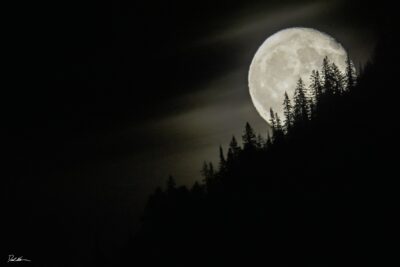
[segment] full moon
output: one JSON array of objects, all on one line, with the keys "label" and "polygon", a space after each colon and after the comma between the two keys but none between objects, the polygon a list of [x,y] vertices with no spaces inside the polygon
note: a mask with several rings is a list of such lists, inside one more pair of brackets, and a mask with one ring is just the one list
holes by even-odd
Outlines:
[{"label": "full moon", "polygon": [[323,59],[327,56],[331,63],[335,63],[343,74],[345,70],[346,66],[347,53],[340,43],[330,36],[314,29],[308,28],[289,28],[280,31],[267,38],[257,51],[251,63],[248,77],[249,81],[249,89],[252,101],[256,109],[264,120],[269,121],[270,117],[269,109],[272,108],[280,117],[283,121],[283,109],[282,105],[284,97],[286,91],[292,100],[298,79],[301,78],[307,87],[310,83],[310,77],[312,70],[321,70]]}]

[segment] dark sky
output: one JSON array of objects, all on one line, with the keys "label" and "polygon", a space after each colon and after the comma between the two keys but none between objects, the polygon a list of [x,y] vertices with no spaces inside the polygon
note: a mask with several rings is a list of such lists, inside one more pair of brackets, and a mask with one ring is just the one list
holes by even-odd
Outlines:
[{"label": "dark sky", "polygon": [[264,40],[279,29],[295,26],[311,27],[326,32],[338,40],[348,51],[354,62],[362,64],[368,59],[375,41],[374,28],[377,17],[372,14],[370,6],[358,1],[243,1],[204,1],[167,1],[140,3],[136,1],[69,1],[35,2],[25,6],[11,7],[7,27],[7,76],[10,81],[3,94],[2,114],[4,118],[2,127],[10,170],[9,180],[27,187],[18,193],[22,195],[36,185],[44,195],[50,195],[44,201],[55,198],[67,200],[66,206],[80,205],[89,209],[94,205],[105,213],[98,213],[105,218],[130,210],[137,211],[141,210],[145,197],[156,186],[164,183],[169,174],[173,174],[179,183],[189,185],[200,178],[199,171],[204,159],[216,161],[220,144],[226,149],[232,135],[240,136],[247,120],[259,132],[265,135],[268,127],[252,106],[247,87],[247,72],[253,55]]}]

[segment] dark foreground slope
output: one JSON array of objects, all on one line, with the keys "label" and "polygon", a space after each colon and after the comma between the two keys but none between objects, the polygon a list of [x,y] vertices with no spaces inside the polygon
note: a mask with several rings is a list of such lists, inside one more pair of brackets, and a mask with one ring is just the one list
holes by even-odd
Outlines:
[{"label": "dark foreground slope", "polygon": [[351,264],[357,266],[374,260],[381,262],[385,260],[382,251],[391,251],[386,246],[386,237],[390,235],[388,215],[393,213],[397,171],[398,80],[396,76],[398,57],[390,52],[395,50],[390,36],[384,36],[377,47],[372,63],[367,65],[360,76],[356,87],[339,97],[333,97],[317,112],[317,116],[305,125],[300,126],[273,144],[262,148],[256,142],[254,147],[241,148],[234,154],[232,145],[227,161],[222,160],[216,171],[205,168],[205,182],[194,186],[190,189],[175,186],[172,179],[165,190],[158,189],[150,198],[143,217],[143,227],[139,234],[132,239],[124,254],[124,265],[193,266],[228,266],[240,263],[247,266],[322,264],[339,266]]}]

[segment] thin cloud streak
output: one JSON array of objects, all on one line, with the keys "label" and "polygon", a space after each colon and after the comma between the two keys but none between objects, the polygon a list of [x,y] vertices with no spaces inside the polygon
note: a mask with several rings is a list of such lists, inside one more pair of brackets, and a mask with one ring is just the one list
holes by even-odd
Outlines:
[{"label": "thin cloud streak", "polygon": [[215,33],[194,43],[194,45],[204,46],[212,45],[219,42],[225,42],[229,43],[243,41],[248,36],[252,37],[261,33],[263,34],[275,31],[281,27],[288,24],[298,23],[306,20],[315,19],[322,16],[322,15],[326,10],[330,10],[330,12],[338,7],[340,1],[325,1],[321,2],[315,2],[305,5],[304,4],[290,5],[274,10],[270,10],[266,12],[258,12],[258,14],[254,14],[238,19],[228,28],[220,32]]}]

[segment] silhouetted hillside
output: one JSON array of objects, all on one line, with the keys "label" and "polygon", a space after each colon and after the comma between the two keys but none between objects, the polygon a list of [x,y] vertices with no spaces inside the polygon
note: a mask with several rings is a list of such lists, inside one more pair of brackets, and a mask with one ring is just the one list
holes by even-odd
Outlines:
[{"label": "silhouetted hillside", "polygon": [[373,260],[382,260],[377,255],[383,226],[384,212],[392,206],[388,197],[392,196],[390,188],[396,173],[396,160],[391,153],[397,151],[396,129],[398,124],[396,66],[397,62],[388,51],[395,51],[390,36],[383,36],[371,63],[366,65],[356,79],[350,60],[346,72],[342,73],[326,59],[320,73],[313,71],[311,88],[305,88],[303,82],[299,79],[293,104],[285,98],[285,118],[280,118],[271,110],[273,134],[269,137],[258,136],[247,123],[243,136],[243,147],[239,146],[234,136],[226,153],[220,147],[220,161],[217,167],[205,161],[202,173],[204,179],[201,183],[197,182],[190,188],[176,186],[171,176],[165,189],[158,188],[150,198],[143,216],[142,230],[131,241],[124,255],[129,255],[128,263],[144,262],[148,265],[169,266],[229,266],[240,263],[244,266],[270,266],[314,264],[337,265],[359,264]]}]

